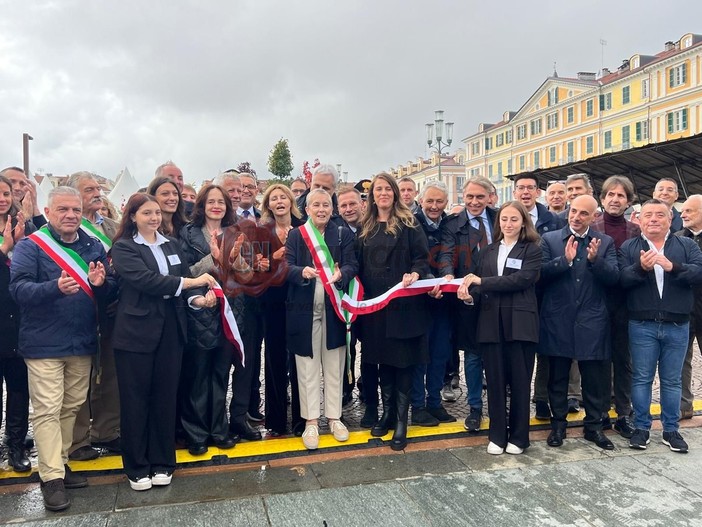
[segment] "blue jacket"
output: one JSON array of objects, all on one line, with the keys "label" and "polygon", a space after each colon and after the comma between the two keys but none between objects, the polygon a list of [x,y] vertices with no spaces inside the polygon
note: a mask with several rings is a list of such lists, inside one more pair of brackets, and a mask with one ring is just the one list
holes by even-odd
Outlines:
[{"label": "blue jacket", "polygon": [[[11,265],[10,293],[20,309],[19,352],[22,357],[32,359],[52,358],[94,354],[97,350],[97,313],[95,303],[82,290],[75,294],[65,296],[58,288],[58,279],[63,271],[34,241],[24,238],[16,245]],[[63,244],[77,252],[87,262],[102,262],[108,274],[102,286],[93,288],[96,301],[108,302],[116,298],[116,281],[111,272],[103,246],[98,240],[79,230],[77,241],[71,244]],[[49,227],[52,236],[58,241],[58,235]]]},{"label": "blue jacket", "polygon": [[[572,234],[568,226],[556,231],[545,233],[542,237],[542,261],[541,276],[543,295],[541,306],[540,353],[545,355],[567,357],[579,360],[607,360],[611,354],[609,326],[609,316],[606,305],[606,289],[618,282],[619,273],[614,242],[610,236],[590,229],[571,267],[565,258],[565,244]],[[587,259],[586,247],[592,239],[602,240],[594,264]]]},{"label": "blue jacket", "polygon": [[664,256],[673,263],[673,271],[664,273],[663,298],[659,295],[654,271],[645,271],[640,264],[640,251],[648,251],[650,247],[647,241],[641,236],[627,240],[620,248],[619,259],[621,286],[627,290],[627,303],[630,320],[649,320],[684,323],[689,320],[693,305],[693,286],[702,284],[702,252],[693,239],[670,235],[664,243]]}]

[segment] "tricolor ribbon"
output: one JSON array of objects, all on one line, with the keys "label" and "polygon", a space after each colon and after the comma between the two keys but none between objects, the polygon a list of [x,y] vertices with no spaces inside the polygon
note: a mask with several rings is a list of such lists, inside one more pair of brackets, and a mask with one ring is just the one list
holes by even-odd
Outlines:
[{"label": "tricolor ribbon", "polygon": [[233,344],[238,354],[242,367],[245,367],[244,345],[231,307],[228,302],[220,285],[217,282],[212,289],[219,300],[220,306],[221,316],[224,334],[228,341]]},{"label": "tricolor ribbon", "polygon": [[98,239],[102,244],[104,248],[106,253],[108,253],[112,246],[112,241],[103,233],[99,230],[86,218],[82,218],[80,228],[89,235]]},{"label": "tricolor ribbon", "polygon": [[88,279],[88,274],[89,266],[78,253],[60,244],[55,240],[46,226],[29,235],[28,238],[38,245],[59,267],[75,280],[87,295],[94,300],[94,295]]}]

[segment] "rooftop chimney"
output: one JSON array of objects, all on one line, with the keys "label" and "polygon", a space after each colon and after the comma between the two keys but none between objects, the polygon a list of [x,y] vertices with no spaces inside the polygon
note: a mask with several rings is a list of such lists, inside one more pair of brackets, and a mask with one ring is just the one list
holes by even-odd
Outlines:
[{"label": "rooftop chimney", "polygon": [[664,46],[665,46],[665,51],[670,51],[675,49],[675,43],[671,41],[667,41]]},{"label": "rooftop chimney", "polygon": [[588,81],[592,81],[596,80],[596,73],[590,72],[578,72],[577,75],[578,80]]}]

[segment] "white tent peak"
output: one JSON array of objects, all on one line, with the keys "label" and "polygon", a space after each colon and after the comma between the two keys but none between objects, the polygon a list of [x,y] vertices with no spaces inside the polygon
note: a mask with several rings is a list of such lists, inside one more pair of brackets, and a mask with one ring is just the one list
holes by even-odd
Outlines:
[{"label": "white tent peak", "polygon": [[131,174],[126,166],[125,167],[118,176],[114,187],[107,197],[114,204],[117,209],[121,211],[132,194],[138,192],[140,186]]}]

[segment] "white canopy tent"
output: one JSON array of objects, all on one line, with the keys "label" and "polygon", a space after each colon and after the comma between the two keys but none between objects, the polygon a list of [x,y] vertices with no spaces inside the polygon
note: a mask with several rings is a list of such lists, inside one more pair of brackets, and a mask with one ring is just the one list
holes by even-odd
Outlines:
[{"label": "white canopy tent", "polygon": [[114,204],[117,209],[121,212],[130,196],[135,193],[141,188],[133,176],[132,176],[127,167],[125,167],[118,176],[114,187],[107,197]]}]

